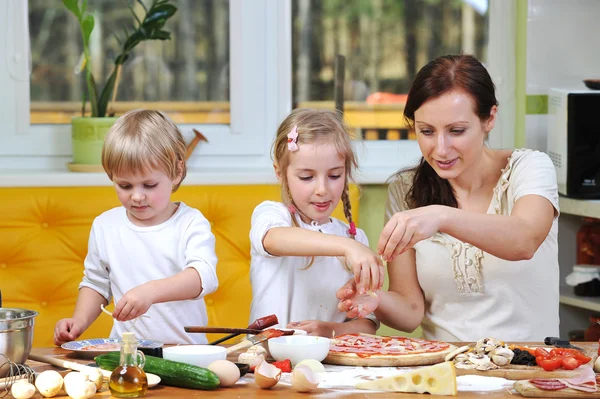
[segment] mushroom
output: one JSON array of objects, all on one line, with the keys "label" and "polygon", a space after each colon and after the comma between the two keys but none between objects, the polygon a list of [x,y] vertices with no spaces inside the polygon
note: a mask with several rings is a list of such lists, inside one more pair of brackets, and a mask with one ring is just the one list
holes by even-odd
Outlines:
[{"label": "mushroom", "polygon": [[99,391],[102,387],[103,381],[103,375],[100,369],[91,367],[84,367],[86,368],[82,368],[81,373],[82,373],[87,376],[89,380],[95,383],[97,391],[98,389]]},{"label": "mushroom", "polygon": [[493,350],[490,354],[492,360],[495,364],[499,366],[503,366],[509,364],[512,360],[514,356],[514,352],[510,349],[505,347],[498,347]]},{"label": "mushroom", "polygon": [[57,371],[51,370],[46,370],[38,375],[35,381],[35,385],[38,390],[42,396],[47,397],[51,397],[56,396],[62,387],[63,383],[63,378]]},{"label": "mushroom", "polygon": [[65,390],[68,396],[74,399],[88,399],[94,396],[97,390],[96,385],[93,381],[89,380],[87,375],[80,372],[69,372],[64,378]]},{"label": "mushroom", "polygon": [[25,379],[21,379],[14,383],[11,388],[11,392],[12,396],[16,399],[29,399],[35,394],[36,390],[35,386]]}]

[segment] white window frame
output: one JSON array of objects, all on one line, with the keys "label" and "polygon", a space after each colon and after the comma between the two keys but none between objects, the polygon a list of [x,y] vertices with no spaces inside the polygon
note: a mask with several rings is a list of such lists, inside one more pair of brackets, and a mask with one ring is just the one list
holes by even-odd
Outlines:
[{"label": "white window frame", "polygon": [[[290,1],[256,0],[230,0],[230,125],[189,124],[179,125],[187,139],[193,138],[192,128],[196,128],[203,132],[210,142],[198,145],[188,163],[189,169],[216,170],[254,170],[262,172],[273,169],[269,156],[270,142],[278,124],[291,108],[291,62],[281,52],[291,54],[291,29],[284,22],[291,18]],[[0,24],[8,29],[0,29],[0,54],[4,54],[6,62],[0,62],[0,84],[4,89],[0,101],[0,169],[31,169],[64,168],[72,155],[71,145],[70,124],[54,125],[31,125],[29,118],[29,83],[31,64],[29,51],[28,16],[28,2],[24,0],[5,0],[0,3]]]},{"label": "white window frame", "polygon": [[[213,172],[244,171],[239,183],[244,183],[249,173],[271,177],[272,165],[269,152],[277,126],[292,109],[292,29],[291,0],[230,0],[230,125],[180,125],[188,141],[193,137],[192,128],[197,128],[207,136],[209,143],[200,143],[188,163],[191,170]],[[4,91],[0,98],[0,169],[64,169],[71,156],[70,125],[29,125],[29,78],[30,64],[28,26],[28,2],[24,0],[5,0],[0,3],[0,26],[8,27],[0,30],[0,54],[4,54],[4,62],[0,61],[0,84]],[[510,108],[514,103],[514,55],[514,31],[506,28],[514,20],[515,0],[490,0],[489,65],[499,89],[501,105],[501,121],[491,136],[492,146],[511,147],[514,140],[511,121],[513,117]],[[382,183],[398,169],[413,165],[421,154],[416,141],[366,141],[357,144],[361,168],[357,177],[360,183]]]}]

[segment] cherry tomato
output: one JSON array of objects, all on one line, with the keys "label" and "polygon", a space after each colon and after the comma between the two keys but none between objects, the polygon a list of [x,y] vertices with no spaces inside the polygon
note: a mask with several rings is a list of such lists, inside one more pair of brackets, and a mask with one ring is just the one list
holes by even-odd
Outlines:
[{"label": "cherry tomato", "polygon": [[538,361],[538,365],[544,369],[546,371],[552,371],[558,369],[562,364],[562,359],[558,357],[554,357],[556,358],[545,358]]},{"label": "cherry tomato", "polygon": [[573,357],[581,364],[579,365],[588,363],[591,359],[592,358],[585,355],[581,352],[576,350],[573,354]]},{"label": "cherry tomato", "polygon": [[577,368],[580,364],[578,360],[571,356],[567,356],[563,358],[562,359],[562,367],[567,370],[573,370]]},{"label": "cherry tomato", "polygon": [[539,347],[538,346],[535,350],[535,354],[536,358],[539,357],[547,358],[550,357],[550,351],[549,353],[546,349]]}]

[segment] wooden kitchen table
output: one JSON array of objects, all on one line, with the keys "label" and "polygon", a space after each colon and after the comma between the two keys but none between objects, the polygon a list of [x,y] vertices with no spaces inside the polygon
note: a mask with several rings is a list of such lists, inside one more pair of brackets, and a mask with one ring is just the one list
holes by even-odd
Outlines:
[{"label": "wooden kitchen table", "polygon": [[[252,373],[243,378],[247,383],[228,388],[221,388],[211,391],[195,390],[171,387],[159,385],[148,390],[145,397],[152,398],[167,398],[203,396],[213,398],[228,398],[232,399],[245,398],[266,398],[273,397],[298,398],[316,397],[325,398],[384,398],[388,397],[399,398],[417,398],[424,399],[423,394],[413,394],[369,391],[359,391],[352,389],[345,390],[339,389],[318,389],[309,393],[298,393],[292,390],[290,386],[280,384],[268,390],[261,389],[253,383]],[[524,398],[515,392],[506,389],[497,391],[459,392],[456,397],[477,399]],[[74,357],[71,352],[56,347],[52,348],[33,348],[31,353],[73,361],[84,364],[92,364],[93,360]],[[34,361],[28,360],[27,365],[31,366],[34,370],[39,372],[48,369],[61,370],[53,366]],[[597,343],[575,343],[589,350],[599,347]],[[95,398],[111,398],[110,392],[106,389],[96,394]],[[35,399],[43,398],[36,392]],[[237,354],[232,354],[231,360],[237,358]],[[55,398],[68,398],[68,396],[58,396]],[[431,394],[426,397],[433,397]]]}]

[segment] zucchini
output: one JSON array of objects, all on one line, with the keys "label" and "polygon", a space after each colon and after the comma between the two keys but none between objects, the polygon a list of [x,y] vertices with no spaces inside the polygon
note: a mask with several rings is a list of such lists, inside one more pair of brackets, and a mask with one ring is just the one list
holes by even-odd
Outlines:
[{"label": "zucchini", "polygon": [[[216,374],[209,370],[204,368],[180,362],[172,361],[152,356],[145,356],[145,362],[144,371],[158,375],[161,379],[161,384],[177,387],[206,390],[211,390],[219,387],[220,382]],[[111,352],[95,357],[94,359],[100,368],[111,371],[120,365],[120,352]]]}]

